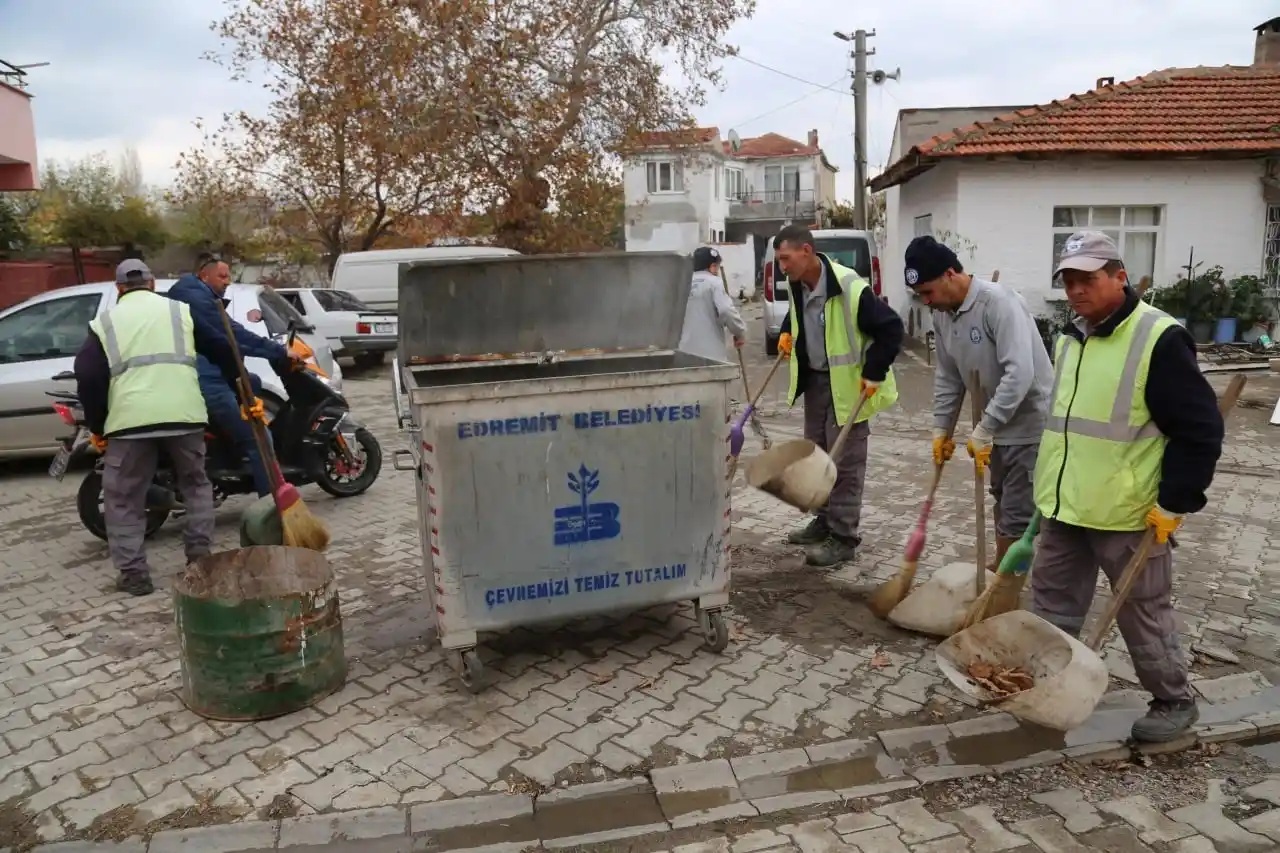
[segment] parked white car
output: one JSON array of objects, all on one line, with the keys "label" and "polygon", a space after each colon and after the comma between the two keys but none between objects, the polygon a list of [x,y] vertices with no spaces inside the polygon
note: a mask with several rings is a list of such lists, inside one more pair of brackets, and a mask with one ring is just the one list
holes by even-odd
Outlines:
[{"label": "parked white car", "polygon": [[349,293],[374,310],[398,312],[399,268],[401,264],[421,261],[503,256],[520,254],[511,249],[474,245],[440,246],[345,253],[338,258],[332,274],[331,287]]},{"label": "parked white car", "polygon": [[[59,449],[59,439],[67,430],[45,392],[75,390],[71,383],[52,380],[54,375],[73,370],[74,358],[89,332],[88,323],[117,302],[118,292],[113,281],[62,288],[38,295],[0,312],[0,457],[53,455]],[[226,290],[230,316],[254,333],[284,342],[292,327],[314,352],[314,360],[335,390],[341,391],[342,373],[325,340],[311,332],[309,324],[281,297],[260,284],[233,284]],[[246,368],[262,380],[264,404],[287,399],[287,394],[273,368],[262,358],[246,358]],[[156,291],[165,293],[176,280],[157,280]]]},{"label": "parked white car", "polygon": [[[813,230],[816,251],[827,255],[837,262],[856,271],[859,275],[871,283],[874,293],[883,299],[878,248],[872,232],[848,229]],[[772,238],[767,246],[763,262],[763,311],[766,351],[769,356],[776,356],[779,336],[784,331],[789,309],[789,283],[776,261]]]},{"label": "parked white car", "polygon": [[358,367],[366,368],[381,364],[389,351],[394,351],[397,345],[398,319],[394,312],[375,311],[353,295],[345,291],[323,288],[276,288],[275,292],[281,296],[315,328],[315,334],[325,339],[335,357],[351,357]]}]

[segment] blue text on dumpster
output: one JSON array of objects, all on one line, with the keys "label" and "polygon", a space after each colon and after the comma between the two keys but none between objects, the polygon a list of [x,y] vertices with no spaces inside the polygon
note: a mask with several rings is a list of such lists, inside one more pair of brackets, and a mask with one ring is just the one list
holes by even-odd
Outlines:
[{"label": "blue text on dumpster", "polygon": [[687,565],[682,563],[663,566],[587,575],[572,578],[548,580],[525,584],[492,588],[485,591],[484,600],[487,607],[491,608],[523,602],[601,592],[633,586],[678,581],[687,576]]},{"label": "blue text on dumpster", "polygon": [[629,408],[575,412],[568,415],[542,412],[532,415],[463,422],[457,425],[458,439],[494,438],[557,432],[563,424],[571,424],[574,429],[593,429],[651,424],[667,424],[700,419],[702,413],[701,404],[684,405],[649,405],[642,408]]},{"label": "blue text on dumpster", "polygon": [[575,504],[554,508],[554,545],[559,546],[568,546],[587,542],[614,539],[621,533],[620,508],[617,503],[592,501],[591,496],[600,486],[599,470],[589,470],[583,463],[577,472],[570,471],[567,476],[567,488],[579,497]]}]

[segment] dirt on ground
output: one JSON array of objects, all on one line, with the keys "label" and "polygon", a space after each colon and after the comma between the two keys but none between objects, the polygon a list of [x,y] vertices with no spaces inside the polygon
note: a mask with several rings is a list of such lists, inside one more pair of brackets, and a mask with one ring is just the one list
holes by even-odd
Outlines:
[{"label": "dirt on ground", "polygon": [[263,820],[272,820],[283,819],[297,816],[300,811],[298,801],[292,796],[286,793],[276,794],[269,804],[259,811],[259,817]]},{"label": "dirt on ground", "polygon": [[0,804],[0,850],[11,850],[15,853],[25,853],[41,842],[37,831],[36,816],[29,811],[21,798],[16,798]]}]

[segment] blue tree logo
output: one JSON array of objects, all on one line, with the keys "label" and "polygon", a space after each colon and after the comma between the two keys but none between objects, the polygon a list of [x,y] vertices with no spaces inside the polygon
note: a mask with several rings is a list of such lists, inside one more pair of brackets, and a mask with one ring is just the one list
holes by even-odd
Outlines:
[{"label": "blue tree logo", "polygon": [[579,497],[574,505],[555,508],[554,542],[557,547],[593,541],[613,539],[622,532],[618,518],[621,508],[614,502],[592,502],[591,497],[600,487],[599,471],[589,469],[581,463],[578,472],[568,472],[567,483],[568,489]]}]

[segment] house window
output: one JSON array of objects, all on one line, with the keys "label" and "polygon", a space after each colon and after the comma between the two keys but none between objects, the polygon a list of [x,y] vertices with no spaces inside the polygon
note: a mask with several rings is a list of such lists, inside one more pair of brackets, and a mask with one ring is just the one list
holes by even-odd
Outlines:
[{"label": "house window", "polygon": [[1280,205],[1268,205],[1263,244],[1262,277],[1265,285],[1273,295],[1280,294]]},{"label": "house window", "polygon": [[677,163],[673,161],[654,161],[646,163],[647,191],[651,193],[683,192],[682,175]]},{"label": "house window", "polygon": [[717,167],[713,169],[714,175],[714,198],[718,200],[721,196],[721,169]]},{"label": "house window", "polygon": [[734,168],[727,168],[725,171],[725,179],[726,195],[729,199],[738,200],[744,199],[746,192],[746,187],[745,174],[743,170]]},{"label": "house window", "polygon": [[794,165],[765,166],[765,201],[797,200],[799,196],[799,167]]},{"label": "house window", "polygon": [[[1144,277],[1154,277],[1158,241],[1162,225],[1162,208],[1158,206],[1081,206],[1077,207],[1055,207],[1053,211],[1053,255],[1052,262],[1055,268],[1065,242],[1073,232],[1084,229],[1101,231],[1116,241],[1130,279],[1136,283]],[[1052,287],[1062,288],[1061,279],[1055,279]]]},{"label": "house window", "polygon": [[930,213],[914,217],[913,230],[913,236],[918,237],[932,235],[932,217]]}]

